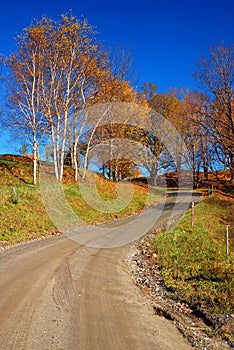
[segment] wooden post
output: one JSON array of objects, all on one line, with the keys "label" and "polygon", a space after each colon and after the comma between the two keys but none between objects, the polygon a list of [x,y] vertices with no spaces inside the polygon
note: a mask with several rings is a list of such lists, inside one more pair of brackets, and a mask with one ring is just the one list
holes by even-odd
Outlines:
[{"label": "wooden post", "polygon": [[192,206],[191,215],[192,215],[191,220],[191,224],[193,228],[194,226],[194,215],[195,217],[194,212],[194,202],[192,202]]}]

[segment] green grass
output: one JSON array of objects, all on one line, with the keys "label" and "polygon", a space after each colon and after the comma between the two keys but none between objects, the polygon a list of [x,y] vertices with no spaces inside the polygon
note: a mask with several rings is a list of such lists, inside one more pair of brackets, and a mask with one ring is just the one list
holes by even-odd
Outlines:
[{"label": "green grass", "polygon": [[[122,191],[127,191],[128,186],[133,186],[133,194],[129,203],[121,210],[115,209],[115,202],[118,196],[116,189],[117,184],[106,180],[98,176],[97,178],[96,185],[89,185],[88,181],[85,189],[90,203],[94,203],[98,201],[96,195],[94,194],[95,189],[105,203],[109,201],[110,207],[112,212],[108,212],[96,210],[90,206],[84,199],[81,194],[78,186],[69,184],[63,186],[66,197],[71,207],[80,218],[90,224],[95,224],[108,221],[115,219],[124,217],[138,212],[146,206],[156,202],[164,195],[164,191],[161,189],[156,189],[149,191],[147,186],[140,186],[137,184],[122,184]],[[75,195],[76,200],[73,199]]]},{"label": "green grass", "polygon": [[[0,159],[0,246],[9,245],[45,236],[54,234],[58,231],[49,218],[45,209],[41,198],[39,186],[32,185],[32,164],[28,163],[12,161]],[[163,196],[163,190],[153,190],[148,194],[148,188],[145,186],[133,185],[133,196],[129,204],[123,210],[112,213],[105,212],[93,209],[92,206],[88,205],[81,195],[79,186],[71,182],[73,170],[66,167],[66,172],[69,173],[65,178],[63,188],[68,202],[74,211],[78,216],[89,224],[94,224],[104,222],[129,215],[139,211],[146,205],[156,201]],[[106,180],[99,175],[96,180],[97,189],[99,194],[104,201],[109,201],[112,206],[117,198],[116,184]],[[93,195],[92,187],[89,195]],[[87,176],[94,176],[91,172]],[[88,180],[87,187],[90,187]]]},{"label": "green grass", "polygon": [[[214,195],[195,206],[195,226],[191,228],[191,211],[187,212],[180,223],[173,231],[161,233],[154,242],[154,246],[158,256],[158,262],[162,270],[162,275],[166,286],[172,290],[171,296],[176,299],[185,301],[193,305],[199,304],[213,312],[221,313],[224,312],[229,312],[233,313],[234,305],[234,268],[233,264],[234,258],[234,238],[233,217],[234,201],[222,199]],[[229,232],[230,238],[229,256],[226,255],[226,224],[230,224]]]},{"label": "green grass", "polygon": [[38,187],[34,187],[33,185],[18,185],[14,186],[6,185],[2,185],[0,188],[0,220],[1,224],[0,235],[0,245],[6,245],[16,243],[43,236],[47,234],[55,231],[55,229],[47,215],[41,200]]}]

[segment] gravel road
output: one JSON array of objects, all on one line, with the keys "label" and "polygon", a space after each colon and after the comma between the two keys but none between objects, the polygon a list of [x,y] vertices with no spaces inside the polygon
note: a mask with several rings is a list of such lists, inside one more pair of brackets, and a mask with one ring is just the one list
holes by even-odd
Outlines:
[{"label": "gravel road", "polygon": [[[49,350],[53,349],[86,350],[120,350],[127,349],[187,350],[193,348],[177,329],[172,322],[154,314],[152,309],[146,302],[139,289],[134,285],[125,262],[125,258],[130,248],[130,244],[119,247],[106,249],[102,248],[95,248],[80,244],[66,236],[57,238],[44,240],[13,248],[0,253],[0,350]],[[173,199],[169,199],[158,221],[165,220],[173,210]],[[120,224],[113,223],[113,227],[125,225],[123,219]],[[137,222],[138,230],[142,230],[139,222]],[[152,207],[149,213],[152,217]],[[155,212],[160,209],[154,208]]]}]

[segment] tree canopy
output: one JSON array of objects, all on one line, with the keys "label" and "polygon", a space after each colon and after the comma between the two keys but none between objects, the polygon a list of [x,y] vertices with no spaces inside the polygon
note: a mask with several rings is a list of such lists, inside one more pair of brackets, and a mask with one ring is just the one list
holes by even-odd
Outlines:
[{"label": "tree canopy", "polygon": [[[9,127],[29,141],[34,154],[34,184],[37,180],[37,161],[44,149],[47,161],[52,154],[55,175],[58,180],[62,182],[64,162],[74,167],[76,182],[81,171],[84,180],[91,157],[91,151],[97,144],[101,144],[100,154],[95,160],[103,174],[114,181],[141,172],[143,167],[157,184],[157,176],[163,171],[177,170],[178,174],[183,170],[183,142],[187,146],[193,170],[193,181],[194,187],[199,185],[201,169],[207,181],[209,172],[222,168],[229,172],[225,182],[233,183],[234,176],[234,129],[233,106],[234,59],[233,45],[227,47],[222,43],[210,48],[209,56],[199,58],[194,70],[194,76],[199,84],[199,89],[195,91],[178,91],[174,89],[169,92],[159,93],[158,88],[154,83],[148,82],[143,85],[141,90],[137,90],[134,83],[136,77],[132,65],[133,55],[120,48],[110,54],[97,39],[96,32],[86,19],[80,20],[71,13],[61,15],[58,21],[45,16],[38,20],[34,20],[17,38],[17,50],[5,60],[8,71],[7,116]],[[109,110],[108,103],[132,104],[145,108],[146,112],[138,115],[139,121],[147,118],[148,131],[130,124],[127,117],[119,124]],[[168,133],[179,133],[180,137],[174,148],[173,156],[159,137],[155,136],[159,128],[157,114],[162,116],[174,126]],[[90,107],[106,104],[107,108],[99,117],[94,112],[90,113]],[[140,145],[148,151],[137,151],[133,143]],[[131,146],[122,145],[124,138],[132,141]],[[108,122],[102,123],[108,113]],[[155,113],[147,113],[150,109]]]}]

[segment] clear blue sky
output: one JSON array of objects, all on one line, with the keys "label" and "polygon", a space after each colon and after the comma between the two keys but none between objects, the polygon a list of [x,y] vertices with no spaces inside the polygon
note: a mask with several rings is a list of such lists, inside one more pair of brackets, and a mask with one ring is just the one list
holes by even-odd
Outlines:
[{"label": "clear blue sky", "polygon": [[[1,0],[0,23],[1,32],[0,39],[0,53],[9,54],[15,50],[14,37],[30,24],[33,18],[40,19],[43,14],[56,19],[61,13],[65,13],[71,10],[78,18],[82,15],[88,19],[89,23],[97,28],[100,38],[107,47],[122,47],[126,49],[131,49],[134,59],[134,65],[139,75],[138,88],[145,82],[150,81],[159,86],[159,91],[165,92],[174,87],[195,88],[195,83],[191,73],[195,61],[202,55],[207,55],[210,45],[215,45],[224,40],[224,44],[229,45],[234,41],[234,0],[146,0],[142,1],[126,0],[113,1],[109,0],[35,0],[7,1]],[[10,152],[10,146],[5,144],[0,140],[0,153]]]}]

